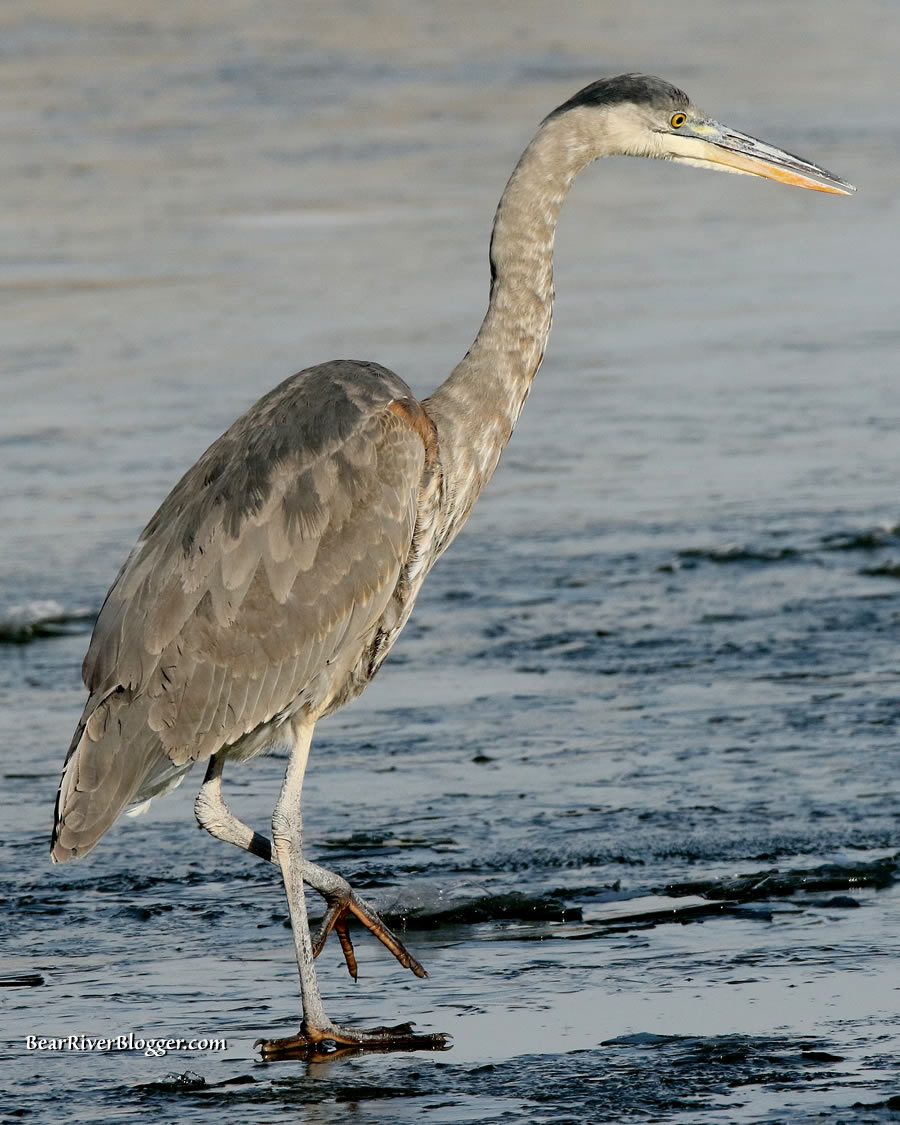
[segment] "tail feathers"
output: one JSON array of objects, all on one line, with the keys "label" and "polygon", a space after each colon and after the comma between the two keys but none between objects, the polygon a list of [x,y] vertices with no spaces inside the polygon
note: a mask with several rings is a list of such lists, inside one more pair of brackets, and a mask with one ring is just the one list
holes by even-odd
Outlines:
[{"label": "tail feathers", "polygon": [[171,772],[172,766],[161,745],[158,734],[148,727],[141,699],[134,700],[130,690],[110,694],[91,709],[90,703],[75,734],[66,759],[57,796],[51,855],[54,862],[63,862],[87,854],[146,785],[147,778],[164,766]]}]

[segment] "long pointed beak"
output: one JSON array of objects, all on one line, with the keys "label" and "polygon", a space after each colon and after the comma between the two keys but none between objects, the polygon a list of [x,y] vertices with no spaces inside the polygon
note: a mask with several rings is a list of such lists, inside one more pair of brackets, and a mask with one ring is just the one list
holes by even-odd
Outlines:
[{"label": "long pointed beak", "polygon": [[672,158],[701,166],[718,166],[723,170],[757,176],[808,189],[837,194],[849,195],[856,191],[854,186],[817,165],[749,136],[720,125],[714,121],[688,122],[683,133],[670,133],[666,135]]}]

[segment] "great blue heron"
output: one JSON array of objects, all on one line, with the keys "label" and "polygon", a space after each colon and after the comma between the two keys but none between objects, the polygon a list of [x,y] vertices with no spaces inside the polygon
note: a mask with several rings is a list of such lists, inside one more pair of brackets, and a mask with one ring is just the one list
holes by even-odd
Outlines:
[{"label": "great blue heron", "polygon": [[[334,928],[352,976],[357,974],[346,922],[355,915],[418,977],[425,972],[372,909],[338,876],[303,858],[300,793],[315,722],[359,694],[376,673],[406,622],[427,572],[458,533],[499,462],[542,359],[551,323],[553,242],[559,210],[576,175],[596,158],[618,154],[652,157],[768,178],[820,191],[849,195],[853,186],[813,164],[718,124],[699,111],[682,91],[657,78],[630,73],[590,84],[547,116],[515,167],[497,208],[490,248],[491,284],[487,314],[468,353],[433,395],[419,403],[403,379],[375,363],[344,360],[309,367],[266,394],[215,441],[178,483],[148,524],[105,598],[82,670],[90,694],[66,758],[56,804],[51,856],[60,862],[88,853],[126,807],[173,789],[196,761],[209,762],[194,809],[199,823],[216,837],[278,864],[283,875],[298,961],[303,1015],[297,1036],[260,1043],[264,1058],[319,1049],[330,1043],[360,1048],[442,1047],[446,1036],[414,1036],[410,1025],[364,1031],[334,1024],[324,1012],[313,961]],[[272,843],[236,818],[221,798],[222,766],[286,741],[292,748],[272,820]],[[310,937],[303,883],[323,895],[328,908],[315,940]]]}]

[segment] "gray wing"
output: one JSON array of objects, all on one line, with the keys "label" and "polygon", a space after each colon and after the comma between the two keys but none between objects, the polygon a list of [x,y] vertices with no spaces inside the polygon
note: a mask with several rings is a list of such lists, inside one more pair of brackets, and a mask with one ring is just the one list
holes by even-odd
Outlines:
[{"label": "gray wing", "polygon": [[269,393],[218,439],[176,486],[146,528],[106,598],[82,670],[91,695],[69,753],[58,797],[54,855],[62,859],[89,850],[133,797],[301,705],[320,715],[343,685],[335,681],[358,662],[391,598],[410,552],[425,458],[422,431],[414,422],[420,409],[401,379],[378,366],[345,361],[309,368]]}]

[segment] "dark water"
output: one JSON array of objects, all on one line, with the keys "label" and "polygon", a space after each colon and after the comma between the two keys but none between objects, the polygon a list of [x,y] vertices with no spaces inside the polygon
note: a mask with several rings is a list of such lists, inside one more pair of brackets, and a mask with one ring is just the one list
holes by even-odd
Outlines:
[{"label": "dark water", "polygon": [[[900,1113],[898,794],[900,511],[897,500],[896,127],[886,108],[900,35],[894,6],[869,0],[821,15],[805,4],[765,5],[687,4],[673,28],[670,5],[463,5],[395,4],[175,6],[113,20],[107,6],[11,5],[1,16],[0,75],[16,96],[5,122],[3,305],[0,649],[3,1121],[304,1122],[884,1122]],[[304,797],[308,846],[391,916],[431,975],[419,982],[361,936],[359,984],[346,977],[336,943],[321,957],[320,978],[330,1015],[362,1026],[406,1020],[455,1036],[451,1052],[261,1065],[253,1040],[295,1029],[299,997],[277,872],[198,833],[190,813],[195,781],[114,829],[86,862],[51,869],[46,845],[58,771],[83,700],[78,673],[94,613],[137,531],[182,470],[256,396],[297,367],[336,355],[371,356],[397,369],[424,395],[465,349],[484,305],[488,219],[510,166],[542,113],[594,76],[640,66],[684,84],[715,116],[824,163],[861,187],[851,201],[624,160],[597,168],[575,189],[559,233],[555,329],[544,368],[501,469],[461,538],[431,576],[404,636],[366,697],[319,727]],[[115,1036],[225,1038],[227,1050],[28,1051],[26,1037]],[[234,811],[264,831],[285,765],[277,753],[225,776]]]}]

